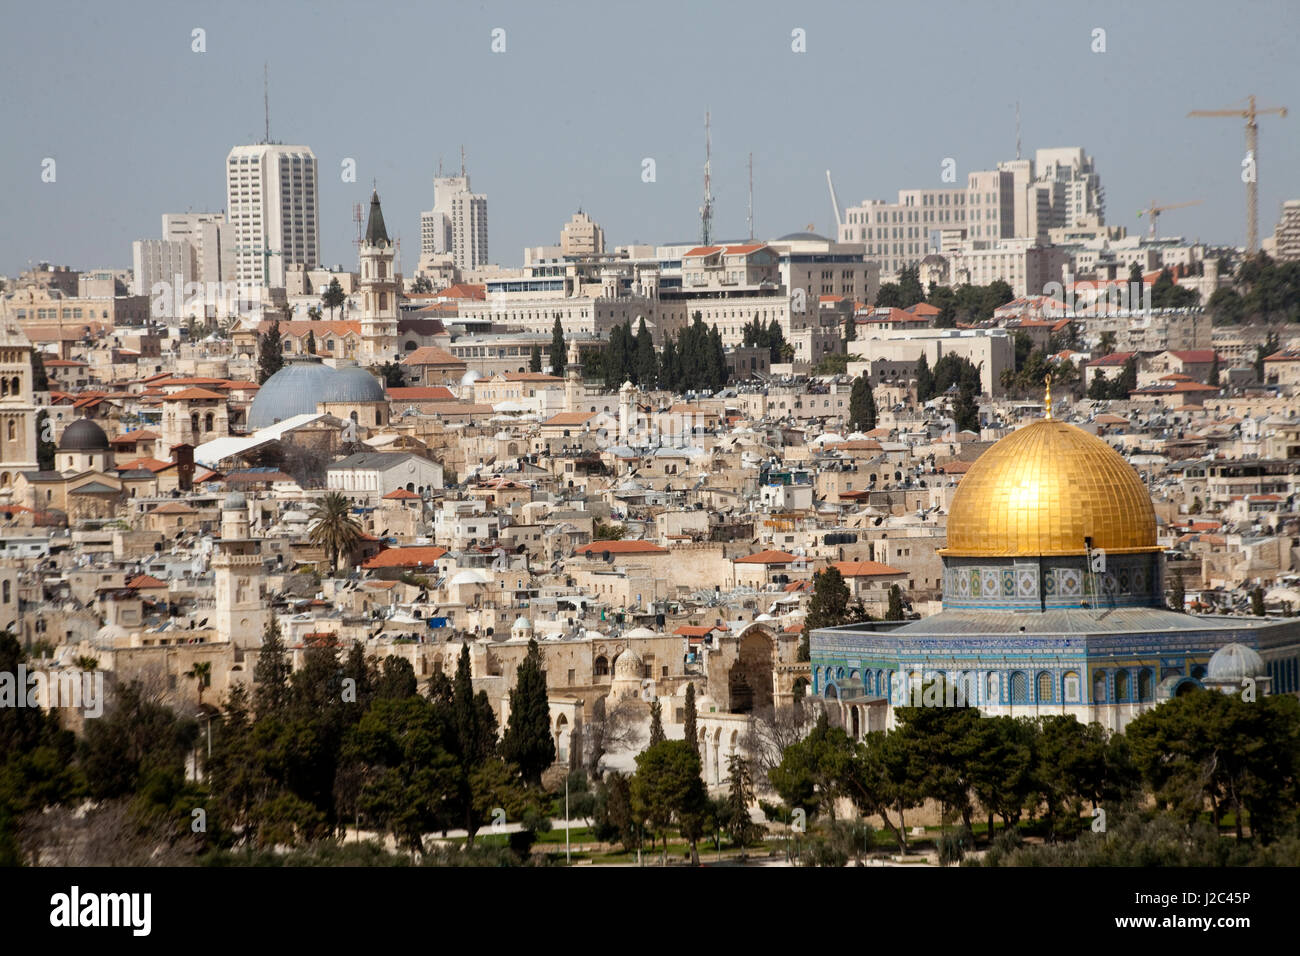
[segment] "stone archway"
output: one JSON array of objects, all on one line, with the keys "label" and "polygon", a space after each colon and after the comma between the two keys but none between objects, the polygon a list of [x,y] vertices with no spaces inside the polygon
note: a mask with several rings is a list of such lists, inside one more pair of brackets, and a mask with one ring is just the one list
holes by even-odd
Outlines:
[{"label": "stone archway", "polygon": [[774,647],[772,637],[763,629],[751,629],[740,638],[737,657],[728,672],[728,710],[733,713],[746,713],[771,709],[773,702],[773,669]]}]

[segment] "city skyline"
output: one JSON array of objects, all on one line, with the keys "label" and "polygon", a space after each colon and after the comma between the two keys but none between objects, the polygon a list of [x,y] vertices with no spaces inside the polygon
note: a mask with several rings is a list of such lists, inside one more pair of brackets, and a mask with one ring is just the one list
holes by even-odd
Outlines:
[{"label": "city skyline", "polygon": [[[1201,6],[1131,10],[1105,3],[1079,15],[1008,4],[997,15],[950,5],[938,19],[900,10],[789,11],[761,3],[735,11],[696,11],[670,4],[652,24],[600,17],[574,29],[538,10],[402,11],[381,20],[349,7],[331,7],[302,22],[288,9],[263,12],[263,36],[252,44],[236,28],[245,6],[161,13],[126,26],[69,18],[69,36],[94,29],[99,40],[76,70],[53,77],[44,68],[48,44],[33,32],[46,21],[18,11],[6,36],[5,84],[16,93],[0,110],[16,144],[0,160],[6,182],[1,214],[27,226],[0,239],[0,272],[13,275],[41,260],[82,268],[130,265],[132,240],[155,236],[160,213],[225,208],[223,162],[232,147],[263,139],[262,65],[269,60],[271,140],[308,145],[319,157],[321,263],[349,267],[355,260],[353,209],[377,183],[408,274],[418,261],[420,226],[438,163],[454,169],[463,143],[476,188],[492,200],[492,263],[519,265],[525,247],[557,243],[564,224],[579,206],[604,228],[610,248],[634,242],[676,242],[698,236],[704,161],[704,111],[712,111],[714,235],[737,239],[747,234],[747,158],[753,151],[755,235],[770,238],[806,227],[834,236],[824,170],[831,169],[843,209],[867,199],[892,200],[899,189],[940,187],[943,159],[954,158],[958,179],[1016,157],[1015,103],[1020,101],[1022,156],[1044,147],[1079,145],[1093,156],[1108,188],[1107,223],[1144,230],[1135,212],[1149,204],[1203,200],[1161,222],[1163,233],[1215,244],[1244,244],[1243,134],[1240,122],[1189,120],[1188,110],[1232,107],[1253,91],[1264,106],[1291,105],[1285,36],[1294,35],[1300,13],[1281,4],[1255,4],[1252,15],[1206,28]],[[1300,126],[1267,116],[1260,131],[1260,230],[1267,236],[1299,186],[1289,172],[1300,149]],[[375,96],[348,59],[352,45],[374,41],[392,51],[382,64],[397,91],[428,83],[415,53],[437,42],[447,88],[425,115],[419,94]],[[899,48],[870,38],[920,30],[940,49],[989,48],[991,62],[951,56],[915,73],[910,94],[877,96],[862,78],[917,69]],[[153,83],[148,105],[66,115],[90,94],[100,63],[115,70],[111,85]],[[580,54],[594,83],[546,82],[549,65]],[[82,148],[154,124],[137,149]],[[746,75],[765,85],[769,95],[736,99],[726,88]],[[282,52],[292,24],[296,46],[318,52],[305,71]],[[1030,61],[1031,78],[1020,64],[1036,43],[1053,46],[1052,62]],[[699,89],[698,63],[713,63],[717,91]],[[636,118],[646,92],[663,112],[649,124]],[[55,183],[40,180],[46,157],[57,161]],[[655,160],[655,183],[641,181],[645,158]],[[355,183],[341,181],[342,163],[356,161]],[[1106,52],[1091,52],[1097,28],[1106,30]],[[794,30],[805,30],[806,53],[792,51]],[[1159,32],[1160,51],[1134,41]],[[843,94],[855,88],[854,108],[844,117]],[[195,28],[203,30],[204,53],[193,52]],[[640,39],[630,47],[623,39],[634,25]],[[505,52],[491,50],[498,27]]]}]

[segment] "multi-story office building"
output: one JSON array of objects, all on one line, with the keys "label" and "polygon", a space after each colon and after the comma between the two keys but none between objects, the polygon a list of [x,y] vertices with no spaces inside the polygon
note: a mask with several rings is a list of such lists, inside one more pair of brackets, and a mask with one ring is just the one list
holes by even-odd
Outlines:
[{"label": "multi-story office building", "polygon": [[150,295],[156,283],[185,284],[196,281],[196,261],[194,249],[187,240],[156,240],[137,240],[132,243],[133,263],[132,295]]},{"label": "multi-story office building", "polygon": [[205,212],[201,213],[162,214],[162,239],[173,241],[186,241],[193,247],[195,264],[194,280],[202,283],[232,282],[236,281],[234,254],[235,245],[233,232],[227,224],[225,214]]},{"label": "multi-story office building", "polygon": [[561,249],[563,255],[603,255],[605,251],[604,230],[580,209],[564,226],[561,235]]},{"label": "multi-story office building", "polygon": [[319,264],[319,237],[316,158],[309,147],[265,143],[233,148],[227,158],[227,214],[234,241],[235,279],[241,283],[281,288],[285,286],[285,271],[288,266],[301,263],[312,269]]},{"label": "multi-story office building", "polygon": [[463,170],[460,176],[434,177],[434,208],[421,215],[421,261],[440,255],[450,255],[455,266],[463,270],[480,268],[488,263],[488,226],[487,199],[485,195],[471,193],[469,176]]},{"label": "multi-story office building", "polygon": [[1092,158],[1079,147],[1060,147],[1036,150],[1035,157],[1036,182],[1048,188],[1050,196],[1050,228],[1073,226],[1083,222],[1094,221],[1098,224],[1104,224],[1105,195]]}]

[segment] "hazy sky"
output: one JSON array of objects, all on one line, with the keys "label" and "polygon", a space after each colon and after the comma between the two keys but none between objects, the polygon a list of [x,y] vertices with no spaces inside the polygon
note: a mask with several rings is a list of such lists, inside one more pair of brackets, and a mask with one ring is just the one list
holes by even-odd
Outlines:
[{"label": "hazy sky", "polygon": [[[369,3],[211,2],[121,3],[41,1],[9,4],[0,32],[0,182],[0,273],[13,275],[40,259],[81,268],[130,265],[132,239],[159,237],[161,213],[224,209],[224,159],[232,146],[262,139],[262,62],[270,60],[271,138],[312,147],[319,160],[322,261],[356,267],[352,210],[377,180],[390,232],[401,236],[404,272],[418,260],[419,212],[432,206],[432,178],[440,155],[451,171],[464,143],[473,187],[489,197],[491,259],[518,265],[525,245],[557,244],[561,226],[580,205],[605,228],[608,243],[685,241],[698,236],[706,107],[712,111],[716,237],[746,235],[746,157],[754,152],[755,234],[769,238],[813,224],[819,232],[833,229],[824,170],[832,169],[841,207],[940,182],[940,163],[952,156],[960,176],[1015,156],[1014,102],[1021,103],[1024,156],[1038,147],[1080,145],[1094,156],[1107,194],[1107,222],[1144,230],[1134,213],[1153,200],[1205,202],[1161,217],[1161,232],[1211,242],[1244,243],[1243,124],[1239,119],[1186,119],[1187,110],[1240,105],[1248,94],[1298,112],[1260,120],[1260,235],[1270,235],[1283,199],[1300,197],[1300,3],[1207,3],[904,2]],[[348,156],[357,160],[357,183],[342,183],[339,164]],[[206,53],[191,52],[191,30],[206,30]],[[57,182],[40,181],[45,157],[56,159]],[[1091,52],[1093,28],[1106,29],[1106,52]],[[657,182],[642,183],[642,159],[655,159]],[[792,53],[791,31],[806,30],[806,53]],[[493,28],[505,29],[506,52],[491,52]]]}]

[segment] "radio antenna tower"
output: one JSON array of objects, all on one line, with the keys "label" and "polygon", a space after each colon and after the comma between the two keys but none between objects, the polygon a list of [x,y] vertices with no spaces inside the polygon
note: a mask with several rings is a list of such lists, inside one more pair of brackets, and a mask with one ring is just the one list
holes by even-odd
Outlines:
[{"label": "radio antenna tower", "polygon": [[1020,107],[1019,100],[1015,105],[1016,129],[1016,159],[1021,160],[1021,130]]},{"label": "radio antenna tower", "polygon": [[264,120],[265,124],[264,137],[264,143],[270,144],[269,119],[269,64],[264,60]]},{"label": "radio antenna tower", "polygon": [[712,206],[711,183],[711,126],[710,113],[706,110],[706,162],[704,168],[704,199],[703,204],[700,208],[701,224],[701,243],[705,246],[710,245],[712,232],[711,227],[713,213]]},{"label": "radio antenna tower", "polygon": [[748,238],[752,241],[754,237],[753,216],[753,171],[752,152],[750,152],[748,158]]}]

